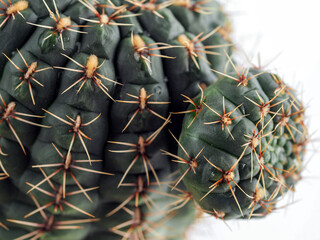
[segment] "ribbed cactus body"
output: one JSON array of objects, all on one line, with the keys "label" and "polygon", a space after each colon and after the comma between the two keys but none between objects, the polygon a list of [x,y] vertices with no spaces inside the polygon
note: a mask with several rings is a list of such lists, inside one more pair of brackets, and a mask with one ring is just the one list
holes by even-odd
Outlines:
[{"label": "ribbed cactus body", "polygon": [[[180,192],[171,190],[175,168],[168,156],[163,155],[160,149],[168,151],[169,143],[166,128],[170,122],[169,111],[182,112],[186,106],[177,102],[181,93],[193,97],[200,92],[196,83],[208,85],[216,80],[217,76],[208,68],[225,66],[225,57],[211,54],[221,54],[224,48],[230,48],[227,34],[229,30],[228,19],[216,2],[209,3],[182,1],[141,3],[137,1],[88,1],[41,0],[23,1],[5,0],[1,3],[0,30],[0,69],[1,73],[0,90],[1,97],[0,148],[0,240],[17,239],[154,239],[160,236],[165,239],[181,239],[186,228],[193,222],[195,211],[191,202],[179,206]],[[175,128],[180,132],[180,126],[176,123]]]},{"label": "ribbed cactus body", "polygon": [[[179,148],[179,156],[185,159],[196,162],[195,173],[189,172],[183,179],[185,184],[203,209],[219,218],[226,219],[245,217],[264,216],[276,209],[276,203],[285,195],[288,190],[292,190],[299,179],[303,166],[303,157],[309,137],[304,122],[304,109],[295,92],[282,81],[277,75],[259,70],[250,69],[247,75],[238,75],[234,72],[224,76],[205,90],[203,94],[195,98],[195,103],[200,107],[197,113],[192,112],[185,116],[180,142],[185,149]],[[180,164],[180,169],[183,174],[190,164]],[[194,109],[193,105],[188,109]],[[194,119],[192,125],[189,123]]]}]

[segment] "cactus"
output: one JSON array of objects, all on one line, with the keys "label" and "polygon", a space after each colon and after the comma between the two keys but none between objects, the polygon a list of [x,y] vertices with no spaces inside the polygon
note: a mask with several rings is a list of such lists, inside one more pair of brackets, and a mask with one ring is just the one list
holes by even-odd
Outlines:
[{"label": "cactus", "polygon": [[185,115],[182,132],[178,142],[180,147],[176,158],[180,162],[179,166],[184,183],[195,199],[205,212],[222,219],[261,217],[268,215],[277,208],[276,203],[288,192],[294,190],[295,185],[301,178],[301,172],[303,168],[303,157],[310,138],[304,122],[304,107],[292,88],[288,86],[275,74],[255,68],[241,69],[236,68],[231,59],[229,59],[233,68],[228,74],[216,71],[215,72],[223,76],[194,99],[193,103],[189,107],[189,112]]},{"label": "cactus", "polygon": [[[171,121],[169,111],[178,113],[185,110],[186,103],[182,103],[181,93],[191,98],[197,95],[200,91],[197,85],[208,86],[218,78],[218,74],[211,71],[210,67],[221,71],[227,61],[222,49],[230,50],[230,25],[226,16],[217,2],[179,0],[142,2],[134,0],[121,1],[99,0],[0,0],[0,72],[1,76],[0,87],[0,239],[63,239],[67,240],[94,239],[181,239],[186,229],[194,220],[195,212],[189,192],[180,184],[170,191],[174,183],[176,166],[159,150],[170,151],[166,127]],[[175,133],[180,131],[180,124],[175,122]]]}]

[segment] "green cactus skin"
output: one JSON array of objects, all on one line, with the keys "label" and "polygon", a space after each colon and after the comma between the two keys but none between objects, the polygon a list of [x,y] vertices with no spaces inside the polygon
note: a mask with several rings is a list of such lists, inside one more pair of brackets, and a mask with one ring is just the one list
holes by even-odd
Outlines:
[{"label": "green cactus skin", "polygon": [[[234,72],[224,76],[205,90],[203,94],[198,96],[194,101],[199,108],[197,112],[192,112],[185,115],[183,129],[179,140],[181,145],[185,149],[179,148],[178,155],[185,160],[187,164],[179,164],[181,173],[185,173],[189,168],[194,170],[196,174],[191,171],[184,176],[183,181],[195,199],[206,212],[223,219],[261,217],[273,212],[276,202],[289,190],[294,189],[295,184],[300,178],[300,173],[303,168],[302,162],[306,144],[309,140],[308,133],[303,121],[304,111],[302,103],[297,99],[293,90],[282,82],[280,78],[274,74],[255,69],[250,69],[247,74],[240,75]],[[195,109],[192,104],[188,109]]]},{"label": "green cactus skin", "polygon": [[[209,85],[217,79],[217,75],[210,71],[210,67],[221,70],[227,60],[223,54],[224,49],[230,50],[230,24],[220,5],[214,1],[209,3],[182,1],[170,1],[150,2],[140,5],[139,1],[75,0],[2,0],[0,14],[0,95],[0,240],[19,239],[62,239],[66,240],[97,239],[154,239],[158,237],[175,240],[183,239],[183,234],[195,218],[195,210],[191,195],[182,184],[171,190],[176,177],[172,174],[177,168],[161,150],[169,150],[169,139],[166,129],[170,121],[169,111],[180,112],[185,110],[186,104],[179,104],[182,93],[194,98],[200,91],[196,84]],[[174,131],[180,132],[180,124],[175,124]]]}]

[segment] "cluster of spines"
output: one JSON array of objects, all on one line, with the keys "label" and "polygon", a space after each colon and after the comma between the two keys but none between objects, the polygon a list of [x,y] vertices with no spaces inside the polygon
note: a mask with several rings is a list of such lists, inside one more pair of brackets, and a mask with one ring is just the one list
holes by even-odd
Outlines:
[{"label": "cluster of spines", "polygon": [[11,0],[9,0],[7,5],[4,1],[1,1],[2,6],[3,6],[1,9],[2,13],[0,15],[2,17],[4,17],[0,25],[0,28],[11,18],[15,19],[15,15],[18,14],[24,18],[23,14],[21,12],[28,8],[29,4],[27,1],[20,1],[16,3],[12,3]]}]

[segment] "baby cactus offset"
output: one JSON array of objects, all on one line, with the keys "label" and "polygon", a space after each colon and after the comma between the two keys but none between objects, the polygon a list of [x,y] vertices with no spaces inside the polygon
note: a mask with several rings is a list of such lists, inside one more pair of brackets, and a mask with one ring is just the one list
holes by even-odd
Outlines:
[{"label": "baby cactus offset", "polygon": [[223,53],[224,49],[231,52],[230,27],[227,16],[217,2],[178,0],[171,1],[63,0],[0,0],[0,101],[0,239],[63,239],[67,240],[98,239],[182,239],[185,231],[195,218],[194,199],[182,184],[176,184],[176,167],[167,154],[162,154],[161,150],[169,154],[168,124],[174,125],[174,132],[180,132],[180,124],[175,124],[168,112],[181,113],[186,109],[181,94],[193,98],[200,92],[198,85],[207,86],[214,82],[219,75],[211,71],[210,67],[222,71],[227,59]]},{"label": "baby cactus offset", "polygon": [[222,75],[219,80],[204,90],[194,101],[185,117],[182,131],[179,141],[178,160],[184,183],[200,206],[208,213],[222,219],[261,217],[267,215],[277,208],[276,203],[289,191],[293,191],[297,181],[301,178],[300,174],[303,169],[303,158],[309,138],[308,132],[304,122],[304,115],[305,109],[292,88],[286,85],[277,75],[257,69],[246,69],[238,70],[229,59],[234,69],[228,74],[214,71]]}]

